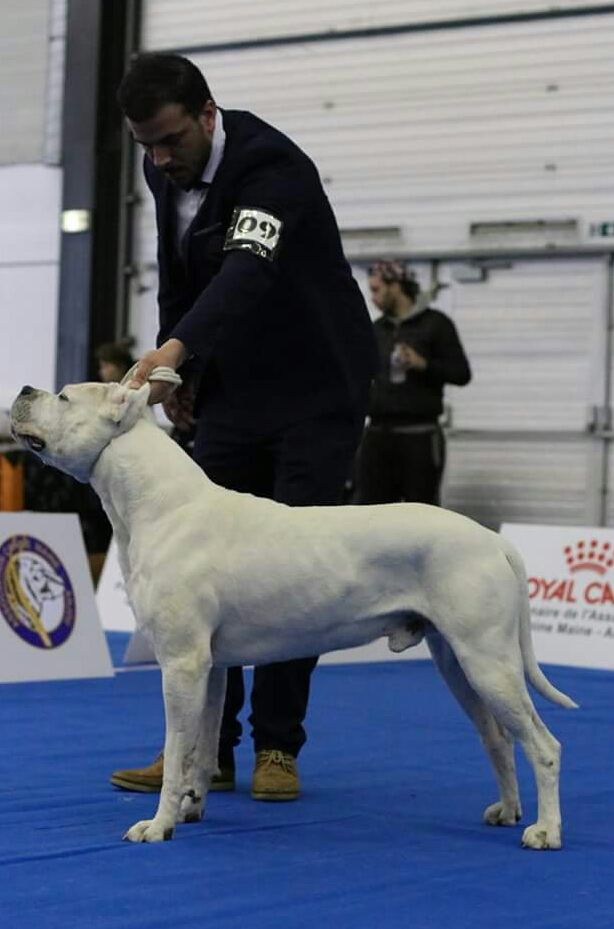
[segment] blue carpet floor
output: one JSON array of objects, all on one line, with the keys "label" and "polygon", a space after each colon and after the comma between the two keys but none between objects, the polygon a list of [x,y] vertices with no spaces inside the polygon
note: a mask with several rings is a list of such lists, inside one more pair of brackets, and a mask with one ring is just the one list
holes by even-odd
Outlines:
[{"label": "blue carpet floor", "polygon": [[[481,811],[495,796],[492,778],[478,739],[428,662],[318,668],[314,676],[308,728],[311,737],[300,759],[305,795],[295,804],[263,804],[250,800],[251,751],[248,742],[238,750],[238,792],[210,795],[206,821],[178,827],[174,841],[152,846],[121,843],[124,828],[153,813],[156,797],[120,792],[105,783],[112,768],[142,763],[155,755],[163,734],[159,674],[156,670],[119,673],[115,679],[0,686],[0,928],[5,929],[128,929],[316,927],[325,923],[336,929],[469,929],[535,926],[541,929],[614,929],[614,674],[557,668],[547,669],[553,681],[583,704],[579,712],[566,711],[537,701],[546,722],[564,744],[562,788],[566,843],[563,852],[538,853],[519,849],[521,827],[496,829],[481,825]],[[535,790],[525,761],[519,764],[526,823],[535,816]],[[114,639],[112,649],[119,656],[125,640]]]}]

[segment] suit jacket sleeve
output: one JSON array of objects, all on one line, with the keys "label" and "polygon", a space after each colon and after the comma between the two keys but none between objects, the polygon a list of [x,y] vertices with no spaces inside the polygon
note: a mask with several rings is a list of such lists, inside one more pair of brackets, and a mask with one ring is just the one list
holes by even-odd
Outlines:
[{"label": "suit jacket sleeve", "polygon": [[240,176],[234,192],[234,206],[259,209],[271,214],[282,222],[278,251],[272,260],[261,257],[249,251],[234,249],[227,251],[219,271],[169,334],[181,340],[191,352],[206,360],[225,320],[234,320],[255,312],[279,278],[279,263],[287,251],[293,248],[299,226],[305,219],[306,210],[313,196],[317,196],[318,175],[308,159],[294,158],[284,152],[262,150],[251,157],[249,166]]}]

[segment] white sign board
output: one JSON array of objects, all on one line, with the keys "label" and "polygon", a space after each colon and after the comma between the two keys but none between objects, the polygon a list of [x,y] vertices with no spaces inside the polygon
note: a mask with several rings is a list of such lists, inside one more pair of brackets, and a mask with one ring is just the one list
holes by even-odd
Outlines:
[{"label": "white sign board", "polygon": [[101,621],[103,628],[111,631],[124,631],[133,632],[135,628],[135,618],[128,600],[122,575],[120,570],[115,539],[112,538],[98,583],[96,594],[96,600]]},{"label": "white sign board", "polygon": [[527,569],[531,614],[532,636],[538,661],[601,669],[614,669],[614,530],[605,528],[542,526],[519,524],[503,524],[500,532],[515,544],[523,557]]},{"label": "white sign board", "polygon": [[0,514],[0,682],[7,682],[114,676],[105,636],[99,621],[91,578],[78,517],[73,514],[57,514],[12,512]]},{"label": "white sign board", "polygon": [[119,564],[116,541],[113,537],[108,551],[98,585],[96,596],[97,604],[103,627],[111,631],[124,631],[133,632],[123,659],[126,664],[156,663],[152,646],[147,639],[136,627],[135,617],[129,602]]}]

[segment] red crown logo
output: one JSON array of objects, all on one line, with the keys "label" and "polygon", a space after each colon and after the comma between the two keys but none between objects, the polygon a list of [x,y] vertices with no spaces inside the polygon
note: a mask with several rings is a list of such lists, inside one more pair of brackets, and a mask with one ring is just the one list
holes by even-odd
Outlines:
[{"label": "red crown logo", "polygon": [[566,546],[563,550],[568,568],[571,573],[583,570],[592,570],[604,575],[614,564],[614,551],[610,542],[592,539],[589,541],[579,540],[572,546]]}]

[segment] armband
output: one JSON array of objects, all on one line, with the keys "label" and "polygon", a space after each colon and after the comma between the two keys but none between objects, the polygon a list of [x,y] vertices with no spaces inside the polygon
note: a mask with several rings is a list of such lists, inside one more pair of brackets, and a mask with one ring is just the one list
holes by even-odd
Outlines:
[{"label": "armband", "polygon": [[225,237],[224,250],[240,249],[247,250],[269,261],[273,261],[279,247],[283,223],[280,219],[269,213],[258,209],[238,207],[233,212],[231,222]]}]

